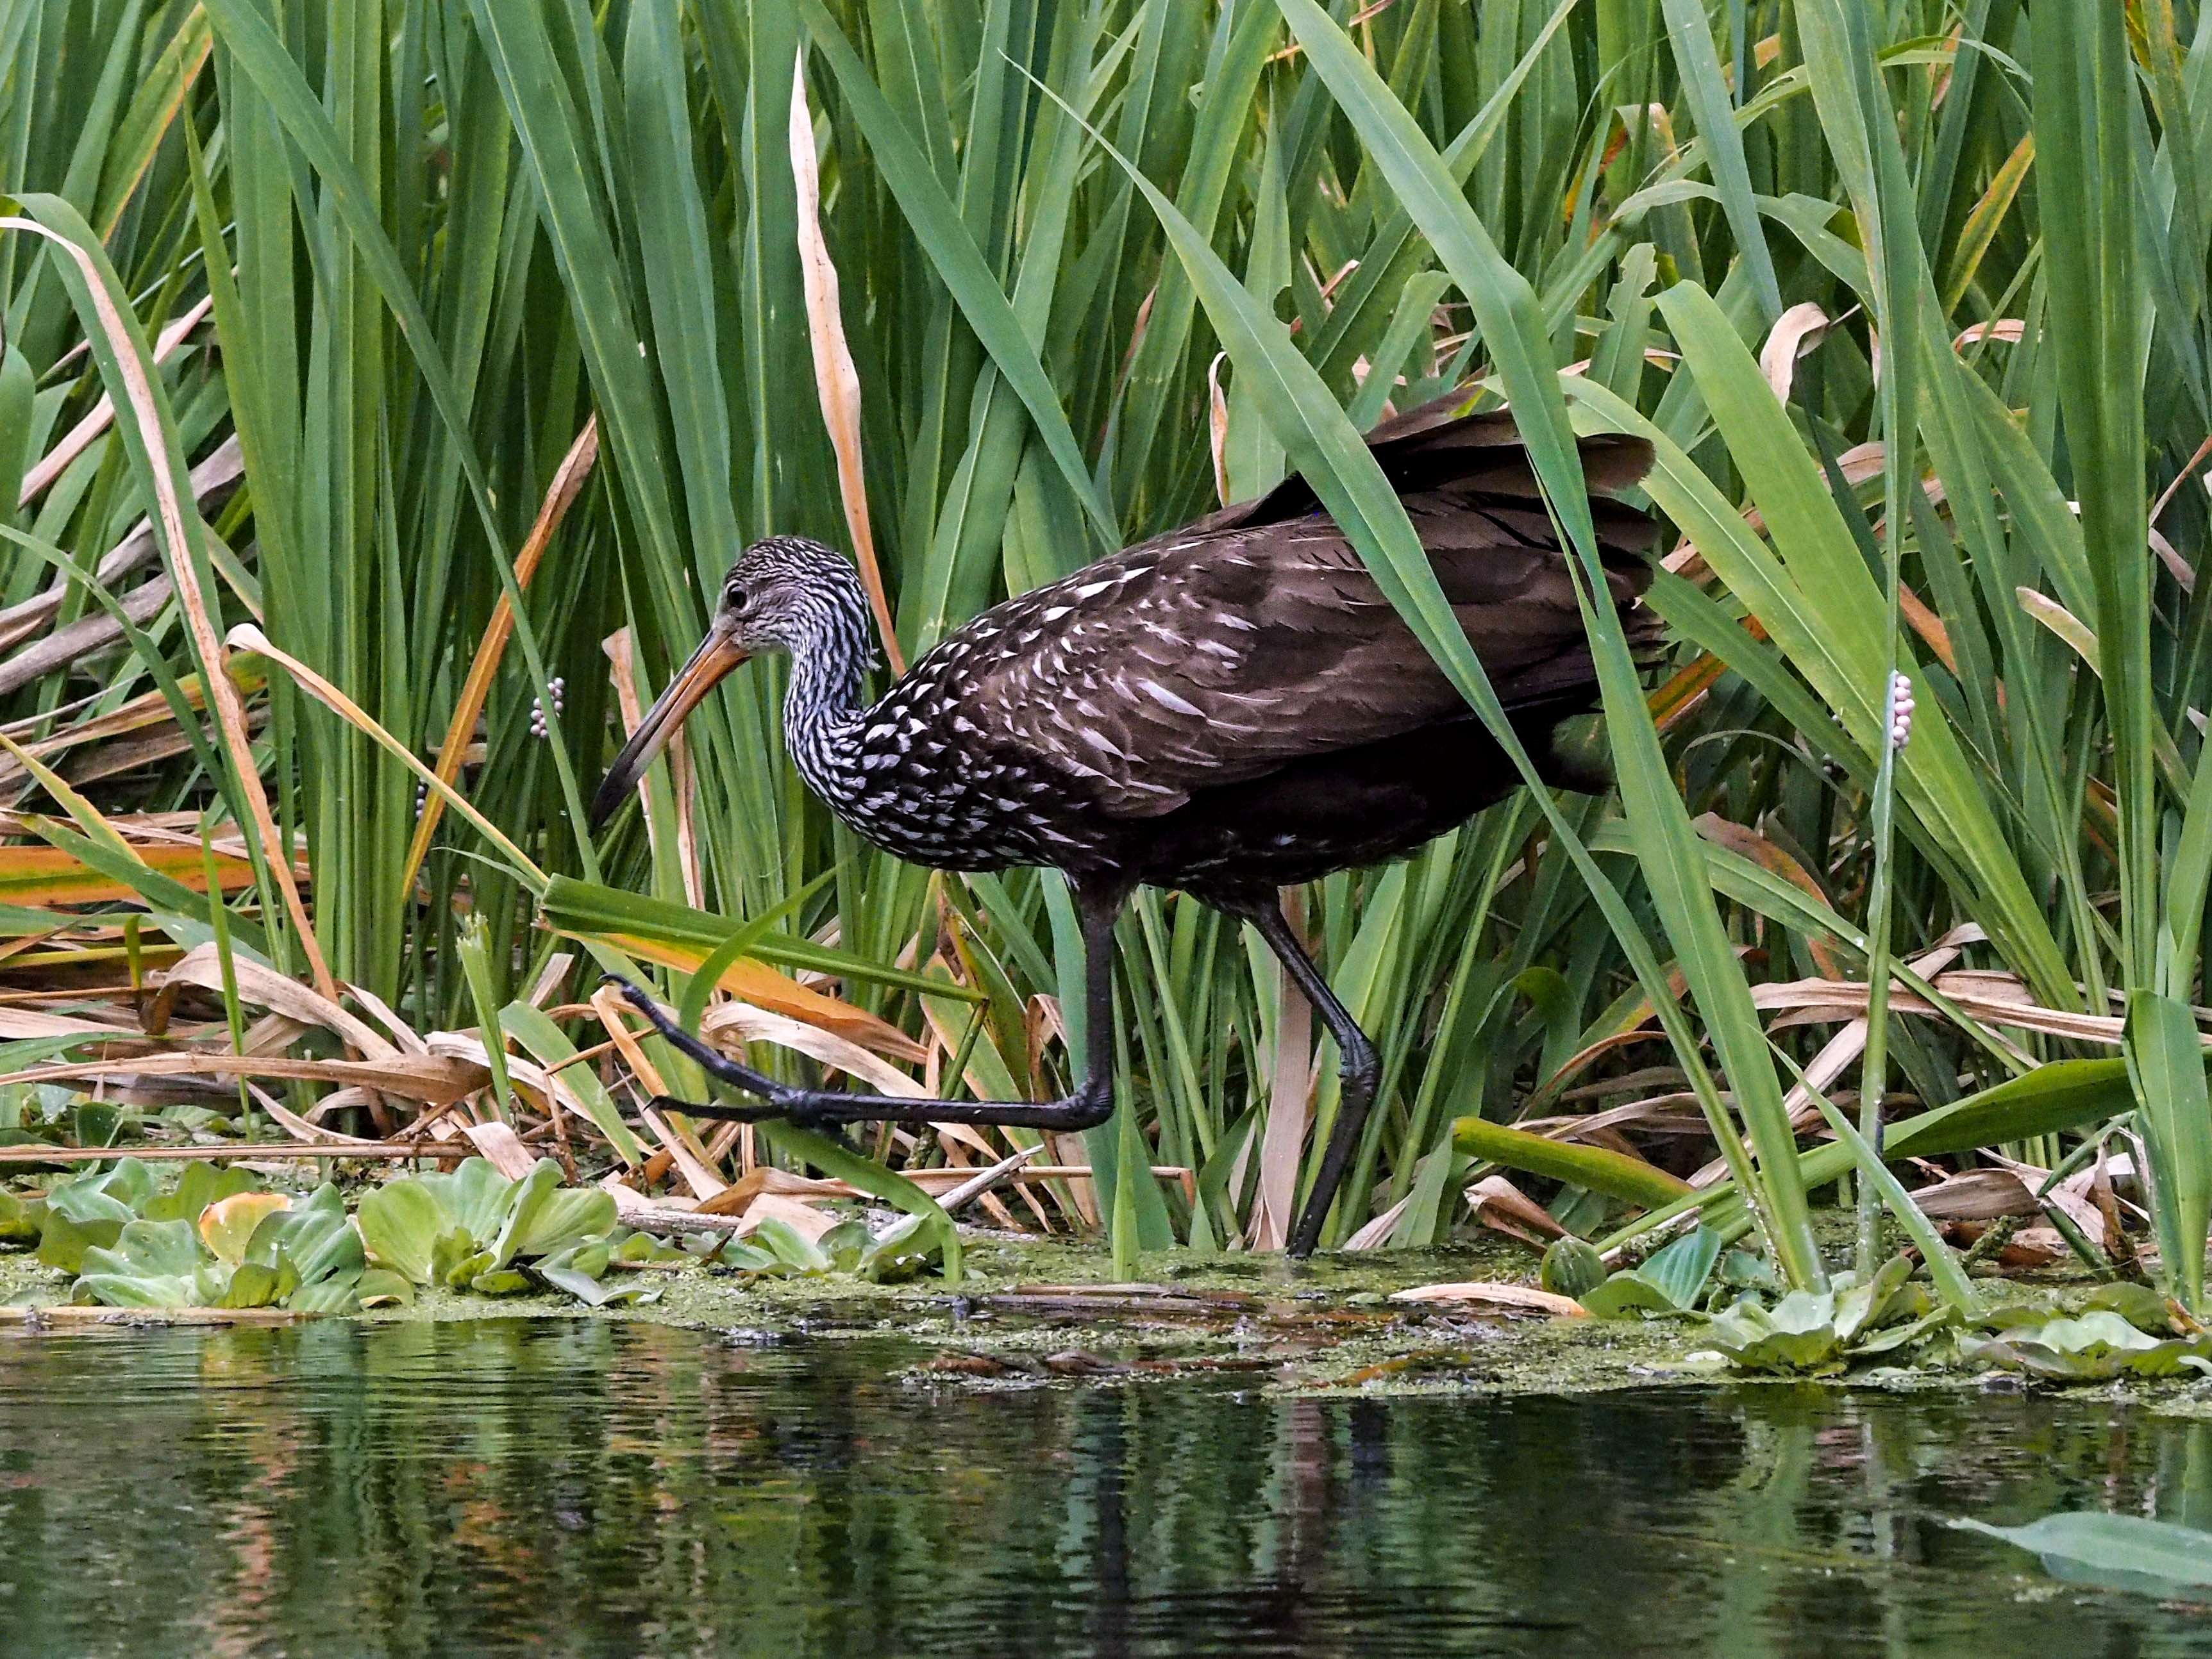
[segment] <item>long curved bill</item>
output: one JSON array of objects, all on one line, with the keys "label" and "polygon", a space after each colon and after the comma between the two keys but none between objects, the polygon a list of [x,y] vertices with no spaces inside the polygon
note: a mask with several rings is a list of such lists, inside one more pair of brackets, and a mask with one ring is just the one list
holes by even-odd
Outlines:
[{"label": "long curved bill", "polygon": [[730,672],[748,659],[749,653],[739,647],[720,629],[711,629],[707,637],[646,714],[607,771],[590,805],[590,820],[594,831],[604,825],[635,787],[656,755],[711,689]]}]

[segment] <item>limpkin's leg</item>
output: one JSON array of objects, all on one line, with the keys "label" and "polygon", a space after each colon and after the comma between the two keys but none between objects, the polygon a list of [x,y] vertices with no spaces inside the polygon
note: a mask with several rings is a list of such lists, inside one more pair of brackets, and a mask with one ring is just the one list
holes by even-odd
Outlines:
[{"label": "limpkin's leg", "polygon": [[1113,1113],[1115,1049],[1112,973],[1114,924],[1125,895],[1121,891],[1091,893],[1076,889],[1085,951],[1086,1065],[1075,1092],[1052,1102],[960,1102],[809,1089],[784,1083],[719,1054],[679,1026],[666,1011],[636,986],[616,977],[628,999],[671,1043],[699,1064],[710,1075],[766,1103],[754,1107],[658,1098],[655,1103],[694,1115],[745,1122],[785,1117],[806,1125],[891,1121],[993,1124],[1067,1132],[1088,1129],[1103,1123]]},{"label": "limpkin's leg", "polygon": [[1305,1206],[1298,1217],[1288,1244],[1288,1253],[1297,1259],[1310,1255],[1316,1247],[1332,1204],[1358,1146],[1379,1081],[1379,1060],[1374,1046],[1334,993],[1285,919],[1278,902],[1258,903],[1243,914],[1261,933],[1334,1038],[1340,1049],[1340,1095],[1334,1128]]}]

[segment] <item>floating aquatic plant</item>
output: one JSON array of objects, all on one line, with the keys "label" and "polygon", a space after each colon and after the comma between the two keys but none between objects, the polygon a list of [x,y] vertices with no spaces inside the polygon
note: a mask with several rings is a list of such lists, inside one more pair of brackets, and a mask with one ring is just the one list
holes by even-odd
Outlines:
[{"label": "floating aquatic plant", "polygon": [[97,1189],[95,1176],[50,1194],[50,1215],[89,1215],[98,1231],[113,1224],[112,1242],[83,1245],[77,1258],[76,1300],[126,1308],[198,1307],[237,1310],[276,1307],[307,1313],[357,1311],[365,1300],[392,1295],[387,1276],[372,1271],[336,1187],[327,1182],[301,1200],[276,1193],[238,1192],[216,1199],[189,1219],[174,1200],[149,1200],[145,1212],[116,1222],[109,1208],[125,1204],[113,1192]]},{"label": "floating aquatic plant", "polygon": [[2212,1376],[2212,1334],[2182,1337],[2160,1336],[2141,1329],[2118,1311],[2094,1310],[2076,1316],[2062,1316],[2010,1327],[1987,1339],[1965,1339],[1960,1343],[1960,1356],[1968,1361],[2060,1381],[2101,1380],[2118,1376],[2170,1377],[2186,1375],[2192,1370]]},{"label": "floating aquatic plant", "polygon": [[1756,1295],[1747,1295],[1715,1316],[1704,1337],[1711,1348],[1744,1370],[1816,1375],[1838,1373],[1856,1361],[1899,1351],[1956,1320],[1955,1310],[1937,1304],[1925,1286],[1911,1283],[1911,1260],[1899,1255],[1863,1280],[1853,1272],[1838,1273],[1825,1291],[1791,1291],[1770,1305]]},{"label": "floating aquatic plant", "polygon": [[[328,1182],[303,1197],[269,1189],[249,1172],[189,1164],[173,1188],[159,1191],[144,1162],[131,1160],[56,1183],[41,1199],[0,1193],[0,1239],[33,1245],[40,1261],[72,1276],[76,1300],[128,1308],[280,1308],[307,1313],[352,1312],[386,1303],[410,1301],[417,1288],[437,1287],[495,1297],[550,1286],[596,1307],[656,1295],[647,1282],[607,1283],[611,1269],[690,1264],[696,1256],[617,1224],[613,1200],[601,1189],[563,1187],[559,1165],[543,1159],[518,1181],[504,1177],[484,1159],[468,1158],[453,1172],[402,1177],[369,1193],[351,1218],[337,1187]],[[877,1260],[901,1259],[888,1243]]]}]

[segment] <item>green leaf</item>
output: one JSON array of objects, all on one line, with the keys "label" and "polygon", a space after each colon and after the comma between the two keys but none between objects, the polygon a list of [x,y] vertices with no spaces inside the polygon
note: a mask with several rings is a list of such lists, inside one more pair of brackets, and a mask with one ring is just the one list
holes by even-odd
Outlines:
[{"label": "green leaf", "polygon": [[2139,988],[2129,996],[2124,1035],[2124,1054],[2144,1140],[2160,1258],[2160,1281],[2195,1316],[2205,1314],[2207,1233],[2212,1226],[2212,1091],[2208,1091],[2204,1049],[2191,1007],[2179,1000]]},{"label": "green leaf", "polygon": [[834,870],[824,872],[807,885],[770,908],[733,930],[702,962],[690,975],[677,1012],[678,1024],[685,1030],[698,1031],[709,1000],[726,970],[741,958],[755,955],[759,942],[792,915],[836,873]]},{"label": "green leaf", "polygon": [[124,1226],[137,1218],[130,1205],[108,1189],[112,1185],[128,1190],[128,1184],[118,1178],[122,1170],[134,1168],[135,1161],[122,1163],[113,1173],[82,1176],[57,1184],[48,1191],[38,1256],[42,1264],[71,1273],[79,1273],[87,1249],[114,1246]]},{"label": "green leaf", "polygon": [[246,1261],[281,1268],[289,1265],[297,1274],[303,1290],[331,1280],[353,1280],[367,1264],[362,1239],[346,1214],[336,1185],[326,1182],[292,1208],[268,1215],[256,1229],[245,1253]]},{"label": "green leaf", "polygon": [[1999,1538],[2039,1555],[2045,1570],[2065,1582],[2106,1584],[2158,1595],[2171,1595],[2177,1587],[2212,1587],[2212,1533],[2138,1516],[2099,1512],[2062,1512],[2017,1527],[1997,1526],[1970,1517],[1952,1520],[1949,1525]]},{"label": "green leaf", "polygon": [[[711,951],[731,938],[729,921],[686,905],[605,887],[556,875],[550,881],[540,907],[547,925],[556,931],[578,935],[640,938],[672,946]],[[778,968],[828,974],[866,983],[980,1001],[983,994],[908,970],[881,964],[847,951],[768,932],[750,939],[747,953]]]},{"label": "green leaf", "polygon": [[228,1309],[246,1309],[270,1306],[279,1301],[283,1276],[277,1269],[258,1263],[240,1262],[230,1268],[228,1285],[210,1305]]},{"label": "green leaf", "polygon": [[1844,1362],[1833,1322],[1834,1298],[1829,1294],[1793,1290],[1770,1311],[1751,1298],[1740,1302],[1713,1318],[1706,1340],[1738,1364],[1750,1370],[1824,1373],[1841,1370]]},{"label": "green leaf", "polygon": [[647,1282],[652,1275],[626,1274],[612,1284],[602,1282],[612,1253],[604,1240],[570,1245],[533,1264],[532,1271],[540,1278],[595,1308],[650,1299],[655,1294]]},{"label": "green leaf", "polygon": [[415,1299],[416,1283],[402,1274],[386,1268],[370,1267],[363,1272],[354,1288],[363,1308],[374,1307],[388,1303],[402,1306],[411,1306]]},{"label": "green leaf", "polygon": [[851,1270],[860,1277],[878,1283],[896,1283],[916,1277],[935,1264],[941,1265],[942,1238],[923,1217],[910,1216],[893,1224],[871,1240]]},{"label": "green leaf", "polygon": [[1861,1176],[1873,1184],[1895,1218],[1917,1246],[1946,1301],[1961,1316],[1971,1316],[1979,1306],[1978,1297],[1961,1263],[1882,1160],[1845,1116],[1815,1090],[1809,1092],[1840,1144],[1850,1149]]},{"label": "green leaf", "polygon": [[410,1176],[390,1182],[363,1196],[358,1206],[358,1224],[368,1253],[374,1261],[418,1286],[434,1283],[433,1251],[439,1237],[451,1226],[446,1208],[421,1178]]},{"label": "green leaf", "polygon": [[234,1267],[243,1261],[255,1231],[267,1216],[290,1208],[291,1199],[282,1194],[238,1192],[207,1206],[198,1215],[195,1226],[202,1241],[217,1259]]},{"label": "green leaf", "polygon": [[1721,1251],[1723,1241],[1718,1232],[1700,1227],[1670,1243],[1638,1268],[1616,1273],[1577,1297],[1587,1312],[1598,1318],[1625,1319],[1650,1314],[1673,1315],[1693,1310]]},{"label": "green leaf", "polygon": [[283,1297],[283,1305],[293,1311],[313,1315],[345,1315],[359,1311],[361,1306],[356,1278],[345,1274],[298,1286]]},{"label": "green leaf", "polygon": [[1051,381],[997,279],[908,129],[890,107],[827,10],[815,0],[793,0],[816,46],[830,61],[855,121],[867,137],[882,178],[905,216],[905,227],[920,243],[998,371],[1024,404],[1071,492],[1089,516],[1105,547],[1118,546],[1122,539],[1114,513],[1095,485]]},{"label": "green leaf", "polygon": [[433,1243],[432,1268],[433,1283],[449,1289],[466,1288],[477,1275],[492,1270],[494,1256],[466,1231],[457,1227],[439,1235]]},{"label": "green leaf", "polygon": [[477,1019],[477,1025],[492,1079],[491,1111],[502,1122],[513,1121],[516,1103],[506,1062],[505,1048],[498,1018],[499,1002],[493,981],[489,934],[481,915],[472,911],[457,928],[456,950],[463,969],[463,975]]},{"label": "green leaf", "polygon": [[449,1224],[480,1243],[485,1245],[496,1237],[504,1224],[515,1186],[482,1158],[469,1158],[451,1172],[418,1176],[443,1209]]},{"label": "green leaf", "polygon": [[1650,1257],[1637,1270],[1641,1277],[1658,1289],[1674,1308],[1686,1310],[1695,1306],[1719,1256],[1723,1242],[1718,1232],[1700,1227],[1675,1240]]},{"label": "green leaf", "polygon": [[40,1238],[46,1215],[46,1207],[44,1200],[0,1189],[0,1243],[15,1244],[34,1243]]},{"label": "green leaf", "polygon": [[1885,1316],[1912,1274],[1911,1258],[1901,1254],[1885,1261],[1867,1281],[1838,1285],[1834,1293],[1834,1322],[1838,1340],[1846,1343],[1886,1322]]},{"label": "green leaf", "polygon": [[1765,317],[1771,323],[1782,311],[1780,290],[1759,216],[1735,109],[1715,47],[1711,21],[1701,0],[1661,0],[1685,98],[1690,105],[1730,228]]},{"label": "green leaf", "polygon": [[155,1276],[96,1271],[77,1279],[75,1291],[80,1298],[88,1297],[105,1305],[125,1308],[173,1308],[201,1305],[198,1284],[194,1274]]},{"label": "green leaf", "polygon": [[82,1269],[86,1275],[106,1274],[145,1277],[190,1275],[205,1259],[191,1223],[181,1220],[155,1222],[135,1218],[121,1228],[112,1248],[93,1248],[85,1252]]},{"label": "green leaf", "polygon": [[209,1206],[239,1194],[258,1190],[262,1183],[254,1172],[234,1167],[221,1168],[210,1163],[196,1162],[185,1165],[173,1189],[144,1200],[142,1212],[148,1219],[162,1220],[180,1218],[195,1221]]},{"label": "green leaf", "polygon": [[962,1274],[961,1249],[955,1225],[933,1197],[915,1182],[871,1158],[860,1157],[826,1137],[781,1121],[761,1125],[761,1132],[779,1153],[812,1164],[826,1176],[846,1182],[887,1204],[920,1219],[935,1232],[947,1286],[957,1286]]},{"label": "green leaf", "polygon": [[493,1245],[494,1260],[501,1267],[519,1260],[551,1254],[578,1243],[589,1236],[604,1236],[616,1223],[616,1207],[612,1195],[596,1188],[562,1188],[561,1167],[551,1159],[540,1159],[514,1188],[506,1222]]},{"label": "green leaf", "polygon": [[800,1273],[815,1274],[830,1272],[834,1265],[827,1254],[781,1218],[770,1218],[763,1221],[753,1235],[753,1242],[787,1267]]},{"label": "green leaf", "polygon": [[613,1099],[591,1066],[564,1064],[574,1060],[579,1050],[544,1012],[526,1003],[512,1002],[500,1012],[500,1028],[545,1069],[562,1066],[557,1080],[580,1103],[584,1114],[626,1164],[634,1166],[644,1161],[646,1151],[623,1120]]},{"label": "green leaf", "polygon": [[2165,1297],[2147,1285],[2128,1279],[2095,1287],[2083,1300],[2085,1309],[2118,1313],[2141,1331],[2161,1337],[2172,1334],[2173,1327]]},{"label": "green leaf", "polygon": [[1987,1340],[1963,1340],[1961,1355],[1971,1361],[2018,1370],[2055,1380],[2100,1380],[2125,1374],[2152,1377],[2172,1377],[2193,1370],[2212,1376],[2212,1336],[2163,1340],[2140,1330],[2120,1313],[2096,1310],[2075,1317],[2058,1317],[2039,1325],[2015,1326]]},{"label": "green leaf", "polygon": [[1628,1320],[1649,1315],[1670,1315],[1680,1311],[1666,1292],[1634,1270],[1616,1273],[1577,1298],[1586,1312],[1594,1317],[1608,1320]]},{"label": "green leaf", "polygon": [[1453,1125],[1453,1145],[1462,1153],[1582,1187],[1647,1207],[1667,1205],[1689,1194],[1688,1184],[1643,1160],[1612,1150],[1558,1140],[1476,1117],[1464,1117]]},{"label": "green leaf", "polygon": [[1586,1240],[1571,1235],[1554,1240],[1546,1249],[1540,1267],[1540,1287],[1555,1293],[1578,1297],[1603,1283],[1607,1276],[1602,1257]]}]

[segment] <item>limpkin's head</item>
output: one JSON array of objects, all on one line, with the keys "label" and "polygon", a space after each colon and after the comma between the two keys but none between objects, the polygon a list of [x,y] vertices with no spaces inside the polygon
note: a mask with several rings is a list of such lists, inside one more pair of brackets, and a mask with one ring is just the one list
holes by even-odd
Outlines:
[{"label": "limpkin's head", "polygon": [[648,710],[604,777],[590,806],[592,828],[601,827],[632,792],[655,756],[713,687],[750,656],[765,653],[830,651],[860,665],[867,655],[865,602],[853,567],[843,556],[818,543],[799,537],[770,537],[745,548],[725,576],[704,640]]}]

